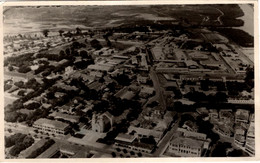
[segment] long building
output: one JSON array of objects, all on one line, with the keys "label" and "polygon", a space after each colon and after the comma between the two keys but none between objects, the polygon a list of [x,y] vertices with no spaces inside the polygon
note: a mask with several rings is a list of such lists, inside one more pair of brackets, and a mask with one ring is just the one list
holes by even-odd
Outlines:
[{"label": "long building", "polygon": [[33,127],[33,128],[38,129],[38,130],[46,133],[55,134],[63,134],[63,135],[67,133],[69,129],[69,124],[54,120],[50,120],[45,118],[41,118],[34,122]]}]

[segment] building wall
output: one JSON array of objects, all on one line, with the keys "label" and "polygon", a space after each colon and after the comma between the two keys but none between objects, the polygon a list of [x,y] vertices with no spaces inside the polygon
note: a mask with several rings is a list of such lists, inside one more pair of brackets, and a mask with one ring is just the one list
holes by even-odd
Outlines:
[{"label": "building wall", "polygon": [[170,143],[169,148],[169,152],[170,152],[176,155],[186,157],[200,157],[201,155],[202,148],[191,147],[187,146],[184,144],[180,144]]}]

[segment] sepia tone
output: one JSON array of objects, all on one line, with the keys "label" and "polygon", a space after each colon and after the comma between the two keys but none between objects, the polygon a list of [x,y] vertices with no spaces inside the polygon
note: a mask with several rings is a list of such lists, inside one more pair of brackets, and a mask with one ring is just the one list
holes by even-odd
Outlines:
[{"label": "sepia tone", "polygon": [[88,6],[84,5],[74,6],[4,6],[3,16],[4,50],[4,97],[5,159],[30,158],[120,158],[156,157],[248,157],[255,156],[254,58],[254,4],[201,4],[199,5],[176,5]]}]

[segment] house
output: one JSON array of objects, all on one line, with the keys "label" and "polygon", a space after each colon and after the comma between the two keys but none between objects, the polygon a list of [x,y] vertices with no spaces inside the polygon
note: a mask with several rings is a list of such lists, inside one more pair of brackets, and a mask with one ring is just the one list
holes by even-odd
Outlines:
[{"label": "house", "polygon": [[147,83],[148,79],[149,81],[149,75],[145,73],[141,73],[143,74],[138,74],[137,77],[137,82],[140,83],[144,84]]},{"label": "house", "polygon": [[141,90],[139,94],[139,96],[143,97],[147,97],[153,95],[155,91],[153,87],[143,86],[142,85]]},{"label": "house", "polygon": [[180,37],[177,37],[183,41],[188,39],[188,36],[185,34],[183,34],[179,36]]},{"label": "house", "polygon": [[120,98],[121,99],[125,99],[130,100],[136,96],[136,91],[132,90],[128,87],[125,87],[123,88],[116,93],[115,96],[116,97]]},{"label": "house", "polygon": [[187,137],[200,140],[207,140],[207,135],[203,133],[201,133],[190,131],[187,130],[182,128],[178,128],[177,131],[183,133],[181,134],[185,137]]},{"label": "house", "polygon": [[235,114],[235,123],[239,123],[240,122],[244,123],[248,123],[249,117],[250,112],[247,110],[241,109],[237,109],[236,113]]},{"label": "house", "polygon": [[199,65],[197,64],[198,63],[192,60],[186,60],[185,62],[186,66],[190,69],[194,69],[199,68]]},{"label": "house", "polygon": [[90,65],[86,68],[89,70],[98,71],[105,72],[109,72],[113,70],[113,66],[109,65],[102,65],[96,64],[94,65]]},{"label": "house", "polygon": [[223,124],[215,124],[213,129],[218,133],[221,135],[225,137],[228,137],[229,138],[233,136],[233,129],[228,126],[227,126]]},{"label": "house", "polygon": [[157,142],[162,138],[163,134],[163,132],[162,131],[158,131],[153,129],[149,129],[140,127],[136,127],[132,125],[128,128],[128,134],[133,133],[134,133],[135,136],[139,138],[146,138],[150,136],[153,136],[156,142]]},{"label": "house", "polygon": [[242,147],[244,146],[246,140],[245,133],[246,135],[246,130],[242,127],[241,126],[237,126],[234,133],[234,143],[239,146]]},{"label": "house", "polygon": [[201,108],[197,108],[196,110],[198,114],[203,115],[208,115],[209,113],[209,112],[206,107],[199,107]]},{"label": "house", "polygon": [[209,114],[210,120],[214,120],[218,119],[218,111],[215,109],[209,109]]},{"label": "house", "polygon": [[69,66],[65,68],[65,73],[64,73],[66,77],[67,77],[74,72],[74,68],[71,66]]},{"label": "house", "polygon": [[108,131],[112,128],[113,124],[113,118],[114,118],[110,113],[106,112],[102,114],[100,115],[101,114],[96,115],[95,112],[92,117],[92,123],[91,121],[92,127],[92,131],[99,132],[99,133],[103,133]]},{"label": "house", "polygon": [[103,72],[97,71],[90,71],[90,76],[102,78],[100,77],[103,77]]},{"label": "house", "polygon": [[201,46],[203,45],[199,45],[195,47],[194,46],[194,50],[201,51],[203,47]]},{"label": "house", "polygon": [[69,124],[54,120],[52,120],[44,118],[42,118],[38,119],[38,120],[34,122],[33,127],[34,128],[39,130],[40,131],[47,133],[54,134],[58,134],[65,135],[69,130]]},{"label": "house", "polygon": [[219,111],[219,119],[220,121],[225,123],[226,124],[232,124],[234,121],[234,117],[233,113],[231,109],[223,109]]},{"label": "house", "polygon": [[188,131],[197,132],[198,130],[198,126],[193,122],[189,120],[187,121],[185,121],[182,127],[182,128],[187,130]]}]

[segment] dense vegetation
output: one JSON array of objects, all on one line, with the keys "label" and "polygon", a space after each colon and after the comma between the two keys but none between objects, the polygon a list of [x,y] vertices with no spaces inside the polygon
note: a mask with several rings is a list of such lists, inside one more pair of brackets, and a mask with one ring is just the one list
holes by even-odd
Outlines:
[{"label": "dense vegetation", "polygon": [[239,45],[245,47],[254,47],[254,37],[249,34],[248,33],[244,31],[239,29],[229,28],[213,28],[211,29],[217,31],[226,36],[230,39],[235,42]]},{"label": "dense vegetation", "polygon": [[24,150],[29,147],[34,143],[34,139],[30,136],[24,134],[18,133],[16,134],[15,134],[9,137],[5,137],[5,146],[6,148],[11,147],[13,147],[10,150],[10,155],[15,156],[17,157],[20,153],[23,149]]}]

